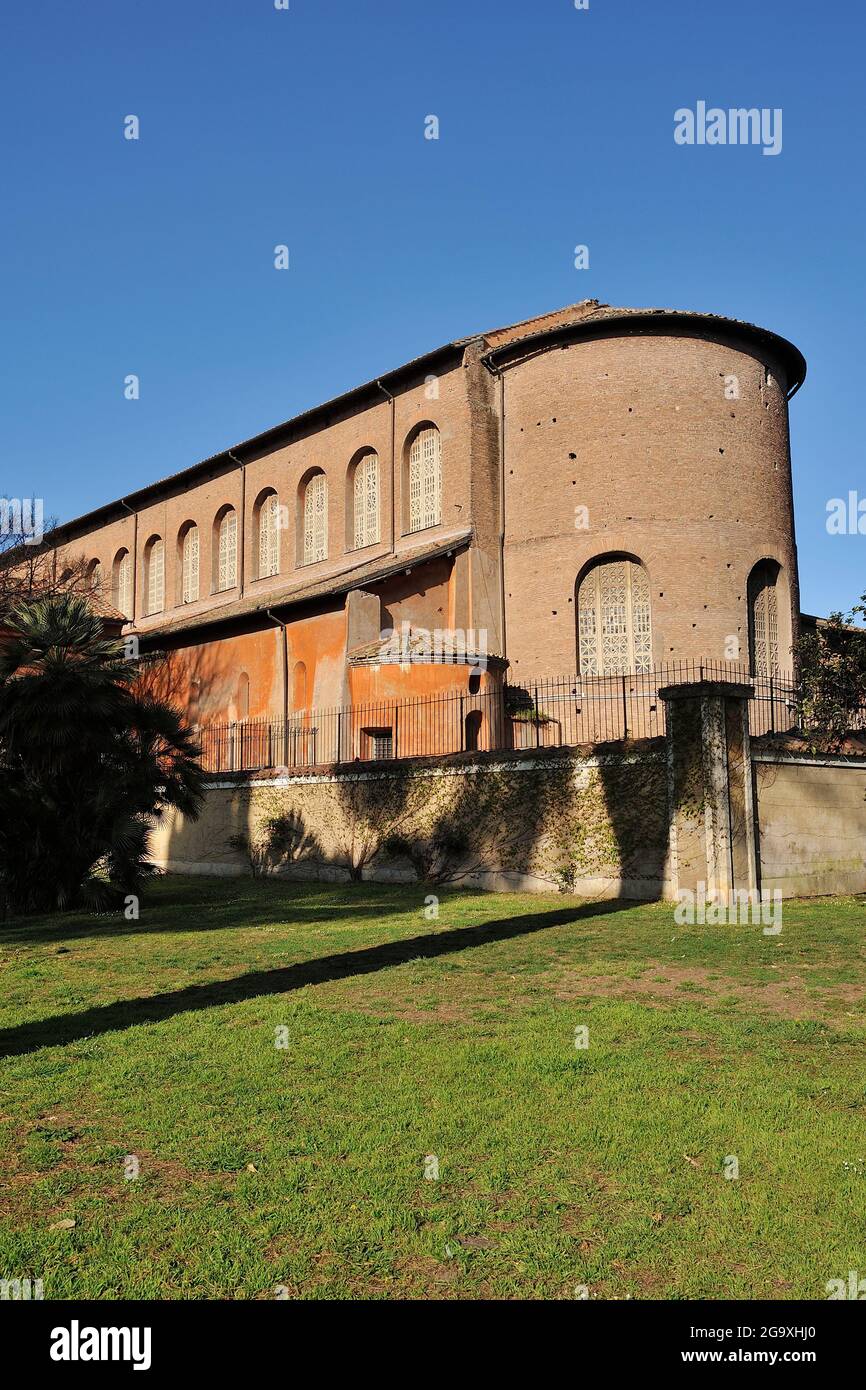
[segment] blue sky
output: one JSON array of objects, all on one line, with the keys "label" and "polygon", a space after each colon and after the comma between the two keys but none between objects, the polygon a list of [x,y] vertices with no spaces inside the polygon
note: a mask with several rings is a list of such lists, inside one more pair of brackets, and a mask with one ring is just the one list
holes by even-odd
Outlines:
[{"label": "blue sky", "polygon": [[[803,608],[818,613],[850,606],[866,587],[866,535],[828,536],[827,499],[866,489],[863,460],[861,360],[866,306],[862,70],[866,21],[856,0],[729,0],[723,4],[593,0],[583,13],[567,0],[296,0],[283,12],[269,0],[89,0],[83,5],[18,6],[6,11],[0,104],[5,141],[2,241],[4,450],[0,494],[44,497],[47,512],[65,519],[207,456],[443,342],[589,296],[613,303],[698,309],[749,319],[790,337],[808,357],[809,375],[791,410]],[[673,141],[673,112],[700,99],[719,106],[783,108],[783,150],[774,158],[753,147],[679,147]],[[122,382],[129,372],[140,377],[141,399],[125,401]],[[273,247],[290,246],[291,270],[273,269]],[[123,139],[124,116],[140,117],[140,140]],[[573,247],[590,247],[590,270],[574,270]],[[440,117],[440,140],[422,138],[428,114]]]}]

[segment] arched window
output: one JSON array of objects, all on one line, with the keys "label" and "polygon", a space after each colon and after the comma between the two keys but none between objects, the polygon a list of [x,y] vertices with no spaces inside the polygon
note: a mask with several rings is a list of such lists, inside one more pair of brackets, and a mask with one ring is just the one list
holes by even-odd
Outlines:
[{"label": "arched window", "polygon": [[379,461],[376,452],[368,452],[359,459],[354,468],[351,503],[353,523],[351,545],[355,550],[378,543],[380,536],[379,503]]},{"label": "arched window", "polygon": [[103,580],[101,563],[97,558],[90,563],[87,572],[87,587],[89,591],[97,594],[101,591]]},{"label": "arched window", "polygon": [[258,545],[258,554],[257,577],[261,578],[278,575],[280,566],[279,545],[279,501],[275,492],[267,492],[260,498],[254,511],[254,518],[257,523]]},{"label": "arched window", "polygon": [[418,430],[410,444],[408,464],[408,531],[413,532],[439,524],[441,520],[441,445],[439,430],[434,425],[425,425]]},{"label": "arched window", "polygon": [[580,582],[577,598],[579,666],[581,675],[603,675],[650,671],[652,664],[651,614],[648,577],[642,566],[632,559],[613,558],[593,565]]},{"label": "arched window", "polygon": [[132,618],[133,612],[132,559],[127,549],[121,549],[115,557],[112,570],[112,605],[127,618]]},{"label": "arched window", "polygon": [[295,664],[293,672],[293,687],[292,706],[294,711],[299,711],[307,709],[307,676],[305,663],[299,661]]},{"label": "arched window", "polygon": [[161,612],[164,607],[165,586],[164,545],[161,537],[155,536],[148,541],[145,552],[146,614],[151,615]]},{"label": "arched window", "polygon": [[236,696],[236,708],[238,720],[244,720],[248,718],[249,712],[249,685],[250,687],[249,675],[245,672],[241,672],[238,681]]},{"label": "arched window", "polygon": [[307,482],[303,492],[303,564],[309,564],[327,559],[327,483],[324,473],[319,472],[312,475]]},{"label": "arched window", "polygon": [[217,525],[214,583],[215,591],[222,592],[237,586],[237,514],[233,508],[227,507],[219,515]]},{"label": "arched window", "polygon": [[465,718],[465,751],[479,751],[480,745],[483,715],[481,710],[468,712]]},{"label": "arched window", "polygon": [[750,575],[748,585],[750,659],[752,672],[757,675],[772,676],[779,673],[779,623],[777,585],[780,567],[775,561],[765,560],[755,566]]},{"label": "arched window", "polygon": [[200,593],[200,544],[198,527],[190,522],[182,532],[180,546],[181,574],[181,586],[180,599],[183,604],[191,603],[198,600]]},{"label": "arched window", "polygon": [[199,727],[201,691],[202,682],[200,676],[192,676],[190,680],[187,705],[187,719],[191,726],[195,728]]}]

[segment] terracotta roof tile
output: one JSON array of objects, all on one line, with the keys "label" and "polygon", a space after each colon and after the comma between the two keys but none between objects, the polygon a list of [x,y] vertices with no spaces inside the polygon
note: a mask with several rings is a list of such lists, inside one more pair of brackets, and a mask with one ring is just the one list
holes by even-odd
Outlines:
[{"label": "terracotta roof tile", "polygon": [[359,645],[348,653],[349,665],[428,664],[467,664],[476,665],[480,662],[503,664],[501,658],[488,653],[475,644],[475,635],[472,631],[462,635],[446,630],[428,630],[409,626],[394,631],[392,635]]},{"label": "terracotta roof tile", "polygon": [[600,305],[599,300],[587,299],[511,325],[486,332],[482,335],[491,348],[550,328],[573,322],[584,321],[595,316],[596,311],[611,309],[609,305]]}]

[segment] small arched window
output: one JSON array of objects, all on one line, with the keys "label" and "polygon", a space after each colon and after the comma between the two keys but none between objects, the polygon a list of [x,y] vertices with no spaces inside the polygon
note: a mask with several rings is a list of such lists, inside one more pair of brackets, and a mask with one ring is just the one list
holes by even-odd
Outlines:
[{"label": "small arched window", "polygon": [[646,572],[638,562],[627,558],[613,558],[593,565],[580,582],[577,598],[579,666],[581,675],[605,675],[650,671],[652,664],[652,647],[649,585]]},{"label": "small arched window", "polygon": [[294,711],[301,711],[307,709],[307,675],[305,663],[299,661],[295,664],[293,672],[293,687],[292,706]]},{"label": "small arched window", "polygon": [[191,676],[189,687],[187,705],[187,719],[191,726],[198,728],[200,712],[201,688],[202,684],[200,676]]},{"label": "small arched window", "polygon": [[190,522],[182,533],[180,545],[181,575],[181,603],[185,604],[197,601],[200,594],[200,542],[198,526]]},{"label": "small arched window", "polygon": [[257,503],[258,553],[257,577],[262,578],[278,575],[280,566],[279,543],[279,502],[276,493],[268,492]]},{"label": "small arched window", "polygon": [[127,549],[121,549],[115,557],[112,569],[112,605],[127,618],[132,618],[133,612],[132,559]]},{"label": "small arched window", "polygon": [[145,552],[146,614],[151,615],[161,612],[164,607],[165,584],[164,547],[162,538],[155,536],[148,541]]},{"label": "small arched window", "polygon": [[465,749],[470,752],[479,751],[481,744],[481,735],[483,716],[480,710],[468,712],[465,718]]},{"label": "small arched window", "polygon": [[90,563],[87,573],[87,587],[90,592],[97,593],[101,592],[103,580],[101,563],[97,558]]},{"label": "small arched window", "polygon": [[245,672],[241,672],[238,681],[236,696],[236,708],[238,720],[244,720],[248,718],[249,714],[249,685],[250,687],[249,675]]},{"label": "small arched window", "polygon": [[227,506],[220,515],[217,524],[215,567],[215,591],[221,592],[234,588],[237,584],[237,514],[233,508]]},{"label": "small arched window", "polygon": [[779,673],[779,635],[777,582],[780,568],[776,561],[764,560],[755,566],[750,575],[748,584],[750,655],[752,673],[757,675],[774,676]]},{"label": "small arched window", "polygon": [[379,505],[379,462],[377,454],[371,451],[362,456],[355,465],[352,483],[352,512],[353,522],[352,543],[354,550],[378,543],[380,536]]},{"label": "small arched window", "polygon": [[408,531],[413,532],[439,524],[441,520],[441,445],[439,429],[432,425],[425,425],[418,430],[410,444],[408,464]]},{"label": "small arched window", "polygon": [[326,559],[328,551],[327,542],[327,481],[324,473],[319,472],[312,475],[307,482],[303,492],[303,564],[315,563]]}]

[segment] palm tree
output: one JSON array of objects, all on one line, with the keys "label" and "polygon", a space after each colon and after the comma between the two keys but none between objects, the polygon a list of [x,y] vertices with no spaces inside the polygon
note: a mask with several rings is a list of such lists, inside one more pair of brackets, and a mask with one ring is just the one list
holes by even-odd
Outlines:
[{"label": "palm tree", "polygon": [[104,636],[102,619],[76,594],[42,597],[14,607],[4,621],[5,632],[0,642],[0,899],[6,912],[41,912],[78,906],[109,907],[130,894],[139,895],[146,876],[154,871],[147,858],[149,829],[170,805],[194,820],[202,803],[202,779],[195,742],[176,710],[137,688],[137,661],[126,659],[122,642]]}]

